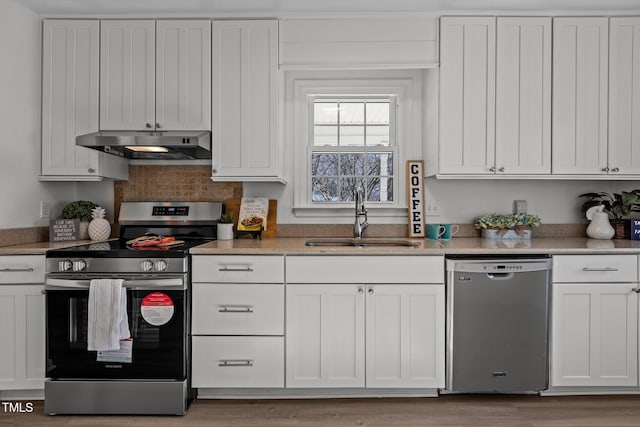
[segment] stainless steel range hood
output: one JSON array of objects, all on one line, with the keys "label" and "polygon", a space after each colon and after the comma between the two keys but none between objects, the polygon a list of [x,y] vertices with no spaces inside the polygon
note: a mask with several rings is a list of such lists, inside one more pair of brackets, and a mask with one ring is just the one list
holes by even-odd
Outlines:
[{"label": "stainless steel range hood", "polygon": [[90,148],[107,153],[131,159],[170,160],[211,159],[211,133],[207,131],[101,131],[76,137],[76,145]]}]

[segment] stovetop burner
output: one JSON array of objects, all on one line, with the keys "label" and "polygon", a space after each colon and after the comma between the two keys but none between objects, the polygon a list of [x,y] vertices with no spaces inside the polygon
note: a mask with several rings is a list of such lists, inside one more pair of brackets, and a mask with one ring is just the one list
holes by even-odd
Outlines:
[{"label": "stovetop burner", "polygon": [[172,258],[178,258],[185,257],[188,253],[188,249],[216,239],[210,238],[185,240],[183,245],[166,247],[155,246],[135,248],[126,244],[127,240],[121,239],[101,242],[47,251],[46,258],[58,257],[79,258],[93,257],[94,258],[151,258],[155,257]]}]

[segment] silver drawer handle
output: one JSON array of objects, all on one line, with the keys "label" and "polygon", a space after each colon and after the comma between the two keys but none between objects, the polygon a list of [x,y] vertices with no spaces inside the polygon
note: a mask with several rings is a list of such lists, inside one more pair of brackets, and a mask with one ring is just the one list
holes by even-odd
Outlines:
[{"label": "silver drawer handle", "polygon": [[612,272],[619,271],[619,269],[618,268],[610,267],[603,267],[597,268],[599,267],[593,268],[585,267],[581,270],[587,272]]},{"label": "silver drawer handle", "polygon": [[251,360],[220,360],[218,366],[221,367],[252,367],[253,365],[253,361]]},{"label": "silver drawer handle", "polygon": [[4,269],[0,269],[0,272],[32,272],[35,270],[32,268],[2,268]]},{"label": "silver drawer handle", "polygon": [[250,267],[238,268],[234,268],[224,267],[219,269],[220,272],[253,272],[253,269]]},{"label": "silver drawer handle", "polygon": [[237,306],[225,305],[221,305],[219,311],[221,313],[253,313],[254,311],[252,306]]}]

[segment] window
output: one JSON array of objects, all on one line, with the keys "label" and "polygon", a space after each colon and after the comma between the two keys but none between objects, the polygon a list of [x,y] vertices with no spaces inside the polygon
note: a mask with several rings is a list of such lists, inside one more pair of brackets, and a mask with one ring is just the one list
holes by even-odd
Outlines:
[{"label": "window", "polygon": [[394,96],[377,96],[329,97],[309,96],[310,109],[308,152],[309,169],[311,174],[310,185],[311,202],[316,205],[344,203],[353,201],[357,190],[363,189],[367,202],[378,204],[394,202],[396,195],[394,174],[397,169],[396,163],[395,122],[396,101]]}]

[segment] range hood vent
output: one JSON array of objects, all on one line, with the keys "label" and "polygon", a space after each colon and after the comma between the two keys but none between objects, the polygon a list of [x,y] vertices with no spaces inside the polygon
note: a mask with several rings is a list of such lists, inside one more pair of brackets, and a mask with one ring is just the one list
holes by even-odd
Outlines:
[{"label": "range hood vent", "polygon": [[93,149],[125,158],[147,160],[174,160],[211,159],[211,133],[207,131],[101,131],[76,137],[76,145]]}]

